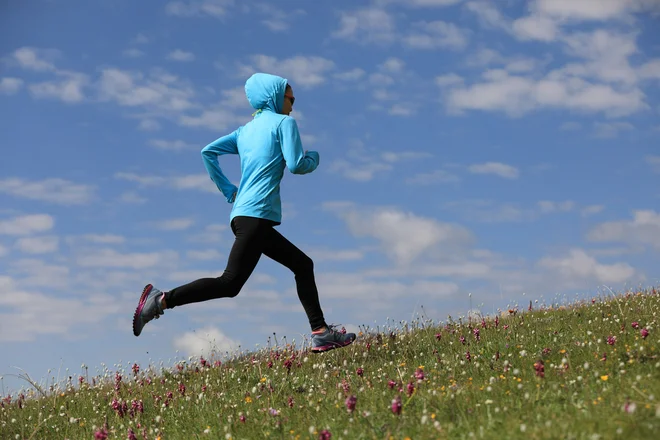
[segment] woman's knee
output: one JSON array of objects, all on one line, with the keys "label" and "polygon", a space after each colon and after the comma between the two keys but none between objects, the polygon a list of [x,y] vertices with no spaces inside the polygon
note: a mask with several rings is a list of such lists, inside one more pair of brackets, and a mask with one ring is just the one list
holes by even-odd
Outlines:
[{"label": "woman's knee", "polygon": [[314,263],[312,259],[307,255],[303,254],[298,261],[294,272],[298,274],[313,273],[314,269]]},{"label": "woman's knee", "polygon": [[223,296],[232,298],[237,296],[240,292],[243,286],[247,280],[237,275],[230,272],[225,271],[222,276],[217,279],[222,283],[222,290],[224,290]]}]

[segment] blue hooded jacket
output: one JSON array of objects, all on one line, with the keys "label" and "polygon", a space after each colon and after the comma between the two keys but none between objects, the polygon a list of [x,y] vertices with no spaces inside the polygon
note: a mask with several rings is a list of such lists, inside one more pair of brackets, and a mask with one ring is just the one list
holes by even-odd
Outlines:
[{"label": "blue hooded jacket", "polygon": [[[245,90],[247,98],[252,107],[257,110],[253,120],[229,134],[219,138],[203,148],[201,152],[204,164],[210,176],[229,203],[234,203],[230,216],[230,220],[237,216],[247,216],[268,219],[281,224],[280,182],[283,176],[285,167],[293,174],[305,174],[313,171],[319,166],[319,154],[314,151],[304,152],[300,138],[298,127],[294,118],[278,113],[282,110],[287,79],[266,73],[255,73],[245,82]],[[225,154],[239,154],[242,174],[238,189],[226,178],[218,164],[218,156]]]}]

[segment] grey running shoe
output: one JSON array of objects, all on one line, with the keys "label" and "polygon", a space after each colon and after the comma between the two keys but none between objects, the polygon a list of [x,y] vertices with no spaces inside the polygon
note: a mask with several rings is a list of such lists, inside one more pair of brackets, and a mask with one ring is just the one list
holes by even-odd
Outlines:
[{"label": "grey running shoe", "polygon": [[312,333],[312,345],[311,352],[318,353],[328,351],[337,348],[344,347],[351,344],[356,339],[356,335],[353,333],[346,333],[335,330],[336,325],[327,325],[325,333],[317,334]]},{"label": "grey running shoe", "polygon": [[153,319],[157,319],[164,314],[161,303],[163,292],[149,284],[147,284],[144,288],[133,318],[133,331],[135,336],[139,336],[144,326]]}]

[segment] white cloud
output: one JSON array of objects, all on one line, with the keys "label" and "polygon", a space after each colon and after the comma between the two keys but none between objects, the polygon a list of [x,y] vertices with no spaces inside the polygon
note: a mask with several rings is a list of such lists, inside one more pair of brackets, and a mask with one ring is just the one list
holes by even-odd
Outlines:
[{"label": "white cloud", "polygon": [[166,251],[142,253],[137,252],[131,253],[121,253],[113,249],[98,249],[81,254],[76,258],[76,262],[79,266],[86,267],[125,268],[131,268],[137,270],[158,266],[166,262],[171,263],[178,259],[177,253],[173,251]]},{"label": "white cloud", "polygon": [[393,42],[396,38],[396,26],[394,18],[385,10],[378,8],[364,8],[349,12],[341,12],[340,17],[339,28],[331,34],[336,38],[356,41],[360,41],[364,43],[388,43]]},{"label": "white cloud", "polygon": [[10,77],[5,77],[0,80],[0,93],[9,95],[17,93],[22,87],[24,83],[23,79]]},{"label": "white cloud", "polygon": [[57,70],[52,61],[52,60],[59,52],[55,50],[47,50],[30,47],[22,47],[14,51],[13,56],[14,60],[23,68],[35,71],[55,71]]},{"label": "white cloud", "polygon": [[333,77],[341,81],[356,81],[364,77],[366,73],[363,69],[359,68],[353,68],[353,69],[346,71],[334,74]]},{"label": "white cloud", "polygon": [[54,225],[54,219],[52,216],[45,214],[34,214],[28,215],[18,216],[10,219],[0,220],[0,234],[11,235],[30,235],[35,233],[39,233],[51,230]]},{"label": "white cloud", "polygon": [[15,280],[18,287],[46,287],[50,289],[66,289],[70,287],[69,282],[70,268],[64,265],[48,264],[41,260],[34,258],[22,258],[24,259],[13,260],[10,265],[10,272],[23,277]]},{"label": "white cloud", "polygon": [[90,82],[89,77],[85,74],[74,72],[57,71],[57,75],[62,79],[47,81],[29,85],[29,89],[32,95],[37,98],[48,99],[57,99],[67,103],[77,103],[85,100],[85,95],[83,90]]},{"label": "white cloud", "polygon": [[385,1],[374,6],[341,13],[338,28],[331,34],[335,38],[357,42],[361,44],[384,44],[399,43],[406,47],[425,50],[444,49],[460,50],[467,46],[469,38],[469,31],[459,27],[453,23],[440,20],[430,21],[418,21],[406,26],[406,32],[398,32],[394,15],[383,8]]},{"label": "white cloud", "polygon": [[450,6],[461,2],[463,0],[375,0],[375,3],[379,5],[384,5],[397,4],[403,6],[414,8],[424,8],[441,7]]},{"label": "white cloud", "polygon": [[310,257],[315,261],[319,262],[324,261],[351,261],[362,260],[364,257],[364,252],[356,249],[341,250],[331,249],[313,249],[307,252]]},{"label": "white cloud", "polygon": [[630,19],[629,14],[649,11],[657,13],[660,9],[660,5],[654,0],[582,0],[578,2],[567,0],[537,0],[531,3],[530,8],[538,13],[562,22],[597,21],[606,21],[612,19]]},{"label": "white cloud", "polygon": [[16,246],[21,252],[29,254],[40,254],[51,253],[57,251],[59,246],[59,238],[56,236],[36,236],[34,237],[27,237],[19,238],[16,242]]},{"label": "white cloud", "polygon": [[558,202],[550,201],[544,200],[546,201],[539,201],[538,205],[542,213],[568,212],[574,209],[576,204],[572,201],[568,200],[569,201]]},{"label": "white cloud", "polygon": [[597,214],[603,211],[605,206],[601,205],[588,205],[590,206],[585,206],[581,211],[581,215],[586,217],[592,215]]},{"label": "white cloud", "polygon": [[468,169],[471,173],[478,174],[493,174],[505,178],[510,179],[514,179],[518,178],[519,174],[519,170],[515,167],[503,163],[497,162],[488,162],[486,163],[469,165]]},{"label": "white cloud", "polygon": [[113,298],[100,294],[92,293],[84,299],[64,297],[57,298],[40,293],[21,290],[15,282],[10,277],[0,276],[0,309],[8,313],[0,313],[0,341],[7,342],[28,342],[33,341],[40,335],[49,334],[70,335],[72,330],[78,325],[97,325],[106,316],[120,311],[121,306]]},{"label": "white cloud", "polygon": [[191,0],[187,1],[171,1],[166,4],[165,7],[166,14],[174,16],[187,17],[210,16],[218,18],[225,17],[228,12],[228,8],[234,4],[234,0]]},{"label": "white cloud", "polygon": [[634,210],[632,220],[614,221],[602,223],[596,226],[588,232],[587,239],[593,242],[620,242],[632,245],[650,246],[660,251],[660,214],[652,210]]},{"label": "white cloud", "polygon": [[123,51],[123,55],[128,57],[131,58],[138,58],[144,55],[143,51],[136,48],[131,48]]},{"label": "white cloud", "polygon": [[453,174],[446,170],[439,169],[431,172],[417,174],[410,177],[406,178],[406,183],[416,185],[430,185],[436,183],[454,183],[460,181],[459,177]]},{"label": "white cloud", "polygon": [[70,205],[85,204],[91,202],[94,197],[96,188],[94,186],[82,184],[76,184],[70,181],[59,178],[50,178],[39,181],[30,181],[20,178],[7,178],[0,181],[0,193],[5,193],[17,197],[63,205]]},{"label": "white cloud", "polygon": [[65,241],[71,245],[75,244],[81,241],[90,243],[99,244],[122,244],[126,242],[126,238],[120,235],[110,234],[82,234],[84,235],[71,236],[67,237]]},{"label": "white cloud", "polygon": [[190,250],[186,252],[187,258],[195,260],[218,260],[223,256],[217,250],[213,249],[208,249],[206,250]]},{"label": "white cloud", "polygon": [[173,151],[177,152],[181,151],[197,149],[201,151],[202,146],[181,140],[172,140],[156,139],[152,139],[148,141],[149,145],[161,150],[168,151]]},{"label": "white cloud", "polygon": [[377,174],[386,172],[394,169],[396,163],[406,160],[424,159],[430,157],[429,153],[413,151],[401,152],[383,151],[382,149],[366,148],[363,141],[354,139],[352,148],[348,151],[346,159],[338,159],[332,162],[328,168],[328,172],[341,174],[346,178],[351,180],[364,182],[372,180]]},{"label": "white cloud", "polygon": [[575,279],[580,280],[593,280],[599,283],[621,283],[629,280],[636,275],[636,270],[627,263],[620,263],[606,264],[600,263],[593,257],[589,255],[582,249],[571,249],[567,255],[559,257],[546,257],[537,262],[540,267],[549,269],[557,272],[557,274],[564,278],[561,282],[568,282]]},{"label": "white cloud", "polygon": [[170,219],[158,221],[153,223],[154,227],[161,230],[166,231],[182,230],[189,229],[194,223],[194,219],[188,218],[177,218],[173,219]]},{"label": "white cloud", "polygon": [[544,107],[564,108],[587,113],[603,112],[606,116],[615,117],[628,115],[649,107],[644,101],[644,95],[639,89],[617,90],[609,85],[591,83],[576,77],[568,78],[552,78],[552,75],[540,80],[527,77],[511,75],[504,70],[489,70],[483,74],[486,81],[465,87],[457,87],[450,90],[447,96],[447,106],[450,111],[458,113],[469,109],[491,111],[502,110],[510,116],[519,117],[533,110]]},{"label": "white cloud", "polygon": [[594,124],[595,136],[601,138],[611,138],[615,137],[622,131],[629,131],[635,128],[631,123],[625,122],[597,122]]},{"label": "white cloud", "polygon": [[167,59],[176,61],[185,62],[189,62],[194,60],[195,59],[195,55],[191,52],[184,51],[179,49],[177,49],[167,54]]},{"label": "white cloud", "polygon": [[530,220],[536,218],[536,211],[532,209],[523,209],[515,204],[503,202],[496,202],[492,200],[471,199],[461,200],[462,201],[449,202],[444,205],[445,209],[457,212],[467,219],[476,220],[487,223],[496,222],[514,222]]},{"label": "white cloud", "polygon": [[659,173],[660,173],[660,156],[656,156],[651,155],[647,156],[646,156],[645,160],[647,164],[651,167],[654,172]]},{"label": "white cloud", "polygon": [[466,9],[477,15],[477,17],[481,24],[485,27],[499,29],[509,29],[510,25],[507,18],[504,17],[496,7],[494,2],[482,1],[470,1],[466,3]]},{"label": "white cloud", "polygon": [[242,124],[248,121],[248,117],[237,116],[233,111],[228,109],[219,107],[211,110],[204,110],[199,116],[191,116],[183,115],[178,120],[178,124],[189,127],[203,127],[215,130],[225,130],[236,125]]},{"label": "white cloud", "polygon": [[115,68],[106,68],[101,71],[101,75],[98,84],[99,99],[101,102],[112,101],[122,106],[134,107],[143,106],[155,111],[179,113],[196,107],[191,101],[194,96],[194,91],[192,86],[178,77],[159,70],[152,71],[150,75],[146,76],[140,72],[130,72]]},{"label": "white cloud", "polygon": [[160,125],[156,120],[150,119],[146,118],[148,119],[142,119],[139,124],[138,128],[143,131],[155,131],[159,130],[161,126]]},{"label": "white cloud", "polygon": [[272,73],[288,79],[293,87],[299,86],[305,88],[316,86],[325,82],[328,72],[335,68],[335,63],[328,59],[317,56],[303,56],[299,55],[283,59],[278,58],[261,54],[251,56],[250,58],[255,67],[249,66],[241,66],[241,70],[243,74],[250,75],[257,71],[262,71]]},{"label": "white cloud", "polygon": [[166,177],[162,176],[148,175],[124,172],[115,173],[115,178],[135,182],[142,186],[150,186],[167,187],[180,190],[195,190],[207,192],[217,192],[218,190],[216,186],[206,173],[180,176],[170,176]]},{"label": "white cloud", "polygon": [[460,76],[454,73],[442,75],[435,77],[435,83],[440,87],[455,86],[464,84],[464,79]]},{"label": "white cloud", "polygon": [[148,200],[135,192],[129,191],[130,192],[126,192],[122,193],[118,199],[118,201],[122,203],[137,204],[142,204],[144,203]]},{"label": "white cloud", "polygon": [[379,241],[385,253],[398,264],[407,265],[415,260],[428,250],[440,244],[447,250],[457,247],[463,247],[472,243],[473,239],[472,233],[460,225],[439,222],[433,219],[419,216],[393,208],[382,207],[364,208],[360,209],[351,204],[339,205],[325,202],[324,208],[333,212],[345,221],[352,234],[357,237],[371,237]]},{"label": "white cloud", "polygon": [[402,41],[406,46],[418,49],[428,49],[428,50],[445,48],[456,49],[456,50],[465,48],[468,43],[468,32],[452,23],[436,20],[438,21],[413,23],[412,26],[414,30],[405,36]]},{"label": "white cloud", "polygon": [[292,24],[298,17],[306,15],[305,11],[301,9],[284,8],[284,9],[277,6],[265,3],[259,3],[254,6],[259,14],[260,14],[264,17],[261,21],[268,29],[274,32],[282,32],[288,30]]},{"label": "white cloud", "polygon": [[188,332],[173,338],[173,347],[178,350],[185,352],[187,356],[203,356],[207,358],[213,353],[221,355],[227,352],[232,352],[238,348],[239,342],[228,337],[217,327],[208,326],[197,330]]}]

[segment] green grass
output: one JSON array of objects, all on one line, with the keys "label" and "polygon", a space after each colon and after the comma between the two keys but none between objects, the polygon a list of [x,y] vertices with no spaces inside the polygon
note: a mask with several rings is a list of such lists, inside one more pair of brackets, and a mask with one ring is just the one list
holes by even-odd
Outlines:
[{"label": "green grass", "polygon": [[[660,305],[660,294],[653,289],[559,306],[507,311],[493,318],[441,323],[426,318],[378,330],[364,328],[356,344],[318,356],[292,344],[272,346],[217,363],[212,359],[183,361],[169,370],[150,367],[134,372],[132,366],[94,378],[93,383],[69,384],[42,395],[32,387],[26,398],[5,399],[0,414],[0,439],[93,439],[104,429],[108,439],[128,439],[130,428],[138,439],[264,439],[321,439],[326,429],[333,439],[466,439],[470,438],[509,439],[651,439],[660,431],[660,364],[656,323]],[[346,403],[348,396],[355,396],[355,409],[350,413]],[[393,400],[400,398],[401,412],[393,412]]]}]

